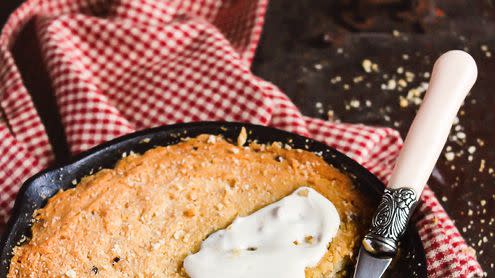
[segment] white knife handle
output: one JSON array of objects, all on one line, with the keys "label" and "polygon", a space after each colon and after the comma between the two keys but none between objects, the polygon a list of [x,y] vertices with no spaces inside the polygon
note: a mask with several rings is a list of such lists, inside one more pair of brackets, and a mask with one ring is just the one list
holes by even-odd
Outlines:
[{"label": "white knife handle", "polygon": [[445,143],[455,117],[466,96],[472,87],[477,77],[477,70],[476,63],[470,55],[463,51],[453,50],[441,55],[434,65],[428,89],[418,112],[410,128],[387,187],[390,189],[409,188],[415,191],[416,198],[419,198]]},{"label": "white knife handle", "polygon": [[363,250],[359,257],[365,256],[365,251],[373,256],[381,258],[392,258],[397,251],[398,242],[407,228],[407,224],[447,138],[454,119],[464,99],[474,83],[477,76],[476,64],[470,55],[462,51],[449,51],[441,56],[434,65],[428,90],[421,106],[411,126],[387,187],[372,219],[370,227],[362,242]]}]

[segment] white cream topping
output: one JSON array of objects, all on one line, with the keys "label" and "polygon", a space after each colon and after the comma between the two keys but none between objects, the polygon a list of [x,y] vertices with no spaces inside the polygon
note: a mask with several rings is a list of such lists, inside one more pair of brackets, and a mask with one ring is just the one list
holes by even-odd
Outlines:
[{"label": "white cream topping", "polygon": [[226,229],[215,232],[202,242],[200,252],[187,256],[184,262],[184,267],[189,276],[193,278],[241,278],[254,277],[259,278],[268,277],[305,278],[305,268],[316,266],[320,260],[327,251],[328,245],[336,234],[340,224],[339,214],[334,206],[330,201],[313,189],[306,187],[301,187],[290,195],[261,209],[246,217],[239,217]]}]

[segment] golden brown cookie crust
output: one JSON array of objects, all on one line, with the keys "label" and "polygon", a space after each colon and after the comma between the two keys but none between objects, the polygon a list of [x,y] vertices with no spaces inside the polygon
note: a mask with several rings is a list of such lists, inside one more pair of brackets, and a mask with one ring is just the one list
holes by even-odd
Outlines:
[{"label": "golden brown cookie crust", "polygon": [[335,276],[355,254],[356,246],[363,232],[370,215],[369,203],[353,186],[348,177],[326,163],[319,156],[306,151],[286,149],[277,144],[269,146],[252,144],[248,147],[236,146],[220,138],[208,134],[171,146],[154,148],[141,155],[131,155],[119,161],[113,170],[105,169],[83,179],[76,188],[57,193],[44,208],[36,211],[32,239],[22,246],[15,248],[8,277],[50,277],[187,277],[182,267],[182,261],[189,254],[198,250],[201,242],[210,234],[229,225],[237,215],[244,216],[282,198],[301,186],[310,186],[332,201],[341,216],[341,224],[337,235],[330,244],[328,251],[317,266],[306,270],[306,277]]}]

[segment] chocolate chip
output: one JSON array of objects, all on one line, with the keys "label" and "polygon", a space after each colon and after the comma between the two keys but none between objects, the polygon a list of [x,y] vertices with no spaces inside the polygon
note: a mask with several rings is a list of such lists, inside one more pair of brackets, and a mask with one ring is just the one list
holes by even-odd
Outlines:
[{"label": "chocolate chip", "polygon": [[247,250],[250,251],[255,251],[258,249],[255,247],[248,247]]},{"label": "chocolate chip", "polygon": [[115,257],[113,260],[113,263],[111,264],[115,264],[119,262],[120,260],[120,258],[119,257]]},{"label": "chocolate chip", "polygon": [[92,273],[94,274],[98,274],[98,270],[99,271],[97,267],[95,266],[93,266],[91,270]]}]

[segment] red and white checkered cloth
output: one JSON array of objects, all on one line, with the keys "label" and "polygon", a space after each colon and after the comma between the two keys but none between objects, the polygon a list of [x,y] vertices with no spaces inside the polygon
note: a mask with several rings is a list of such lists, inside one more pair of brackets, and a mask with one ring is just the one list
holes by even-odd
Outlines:
[{"label": "red and white checkered cloth", "polygon": [[[266,5],[266,0],[175,0],[169,1],[141,0],[28,0],[10,16],[0,35],[0,102],[2,114],[0,121],[0,224],[6,221],[18,190],[24,180],[49,165],[54,157],[46,133],[13,59],[11,49],[18,34],[28,21],[35,20],[43,55],[54,89],[66,136],[72,152],[76,153],[118,136],[149,127],[180,122],[211,120],[241,121],[267,125],[312,137],[342,151],[369,169],[383,180],[387,180],[402,143],[399,133],[391,129],[336,123],[305,117],[277,87],[253,75],[250,71],[250,64],[261,32]],[[415,220],[425,249],[430,277],[470,277],[481,274],[481,268],[458,231],[430,189],[426,188]]]}]

